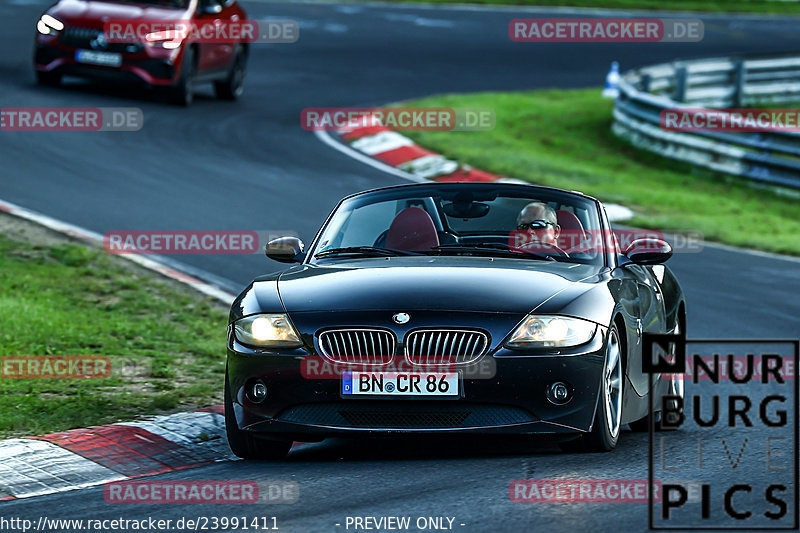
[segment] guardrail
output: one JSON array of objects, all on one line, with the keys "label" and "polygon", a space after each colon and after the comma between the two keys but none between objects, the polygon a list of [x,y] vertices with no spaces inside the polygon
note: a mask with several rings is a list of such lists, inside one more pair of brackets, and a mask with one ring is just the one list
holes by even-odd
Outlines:
[{"label": "guardrail", "polygon": [[675,62],[645,67],[625,73],[619,81],[619,94],[614,105],[612,132],[637,147],[713,170],[770,184],[800,189],[800,133],[769,131],[754,133],[732,133],[709,131],[687,133],[665,130],[660,127],[660,112],[665,109],[688,108],[739,108],[800,102],[800,56],[751,58],[721,58]]}]

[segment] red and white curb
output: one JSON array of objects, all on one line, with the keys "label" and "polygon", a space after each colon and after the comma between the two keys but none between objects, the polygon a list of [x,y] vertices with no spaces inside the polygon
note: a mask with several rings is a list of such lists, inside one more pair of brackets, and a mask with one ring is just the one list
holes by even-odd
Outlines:
[{"label": "red and white curb", "polygon": [[155,417],[138,422],[122,423],[73,430],[40,436],[0,441],[0,500],[24,498],[65,491],[203,465],[219,461],[236,459],[228,448],[222,405],[207,409]]},{"label": "red and white curb", "polygon": [[[156,417],[141,421],[78,429],[35,437],[0,440],[0,501],[36,496],[197,466],[213,462],[234,459],[227,442],[222,405],[206,409]],[[33,222],[62,234],[91,243],[103,245],[102,235],[1,200],[0,211]],[[226,304],[230,304],[236,296],[215,286],[142,255],[123,255],[122,257],[150,270],[185,284]]]},{"label": "red and white curb", "polygon": [[[335,132],[336,138],[325,131],[315,131],[316,136],[326,144],[350,157],[381,170],[408,180],[418,182],[434,181],[441,182],[502,182],[527,184],[527,182],[494,174],[448,159],[441,155],[416,145],[412,140],[384,126],[374,125],[339,130]],[[629,219],[635,214],[626,207],[615,204],[604,204],[610,220],[615,221]]]}]

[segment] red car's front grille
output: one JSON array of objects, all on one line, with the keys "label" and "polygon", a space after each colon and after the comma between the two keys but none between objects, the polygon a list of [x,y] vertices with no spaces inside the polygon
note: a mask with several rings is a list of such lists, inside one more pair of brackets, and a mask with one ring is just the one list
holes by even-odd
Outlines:
[{"label": "red car's front grille", "polygon": [[140,43],[111,43],[105,38],[102,28],[87,27],[81,26],[66,26],[59,38],[60,42],[67,46],[82,49],[120,53],[136,53],[143,50],[143,45]]}]

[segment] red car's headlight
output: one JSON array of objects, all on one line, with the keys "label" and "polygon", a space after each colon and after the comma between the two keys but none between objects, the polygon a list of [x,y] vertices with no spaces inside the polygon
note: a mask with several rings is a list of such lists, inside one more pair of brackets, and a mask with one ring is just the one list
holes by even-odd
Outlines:
[{"label": "red car's headlight", "polygon": [[37,24],[37,31],[43,35],[54,35],[63,30],[65,26],[62,22],[48,14],[43,14]]},{"label": "red car's headlight", "polygon": [[179,48],[183,42],[181,36],[174,31],[169,30],[167,31],[161,31],[149,33],[145,35],[145,43],[147,46],[160,47],[171,50]]}]

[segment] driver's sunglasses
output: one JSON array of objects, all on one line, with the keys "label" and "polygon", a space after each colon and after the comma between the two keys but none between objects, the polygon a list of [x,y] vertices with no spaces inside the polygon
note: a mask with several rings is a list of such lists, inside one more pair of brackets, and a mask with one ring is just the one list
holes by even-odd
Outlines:
[{"label": "driver's sunglasses", "polygon": [[538,230],[547,228],[547,226],[551,226],[556,227],[556,224],[549,221],[543,220],[535,220],[528,222],[519,224],[517,227],[518,230]]}]

